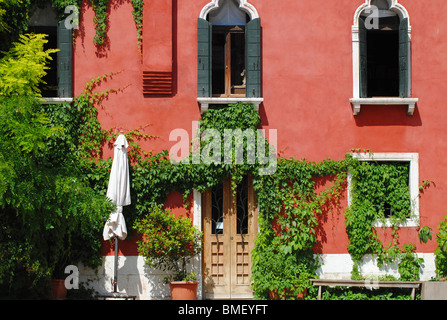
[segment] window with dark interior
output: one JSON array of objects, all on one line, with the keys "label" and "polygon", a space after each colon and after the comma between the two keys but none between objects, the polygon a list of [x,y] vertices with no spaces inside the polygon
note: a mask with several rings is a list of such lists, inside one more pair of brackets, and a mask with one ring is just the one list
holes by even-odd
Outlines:
[{"label": "window with dark interior", "polygon": [[[389,10],[389,5],[387,1],[376,1],[372,2],[378,10],[378,12],[368,14],[364,13],[360,16],[359,22],[360,62],[360,97],[364,98],[383,97],[399,97],[404,98],[409,97],[409,78],[410,68],[409,49],[410,43],[408,33],[408,18],[400,19],[397,13]],[[374,26],[367,22],[369,14],[374,14],[378,19],[378,23]]]},{"label": "window with dark interior", "polygon": [[245,97],[246,93],[245,44],[245,26],[213,26],[212,61],[212,68],[213,72],[212,83],[212,90],[213,96],[240,96]]},{"label": "window with dark interior", "polygon": [[40,8],[36,7],[30,17],[29,21],[28,32],[46,34],[48,42],[45,45],[44,49],[60,49],[57,53],[52,54],[52,60],[48,61],[48,65],[49,69],[46,70],[47,74],[43,78],[44,83],[40,83],[41,97],[50,98],[60,97],[58,98],[72,97],[72,30],[65,27],[64,21],[58,21],[55,11],[48,4],[46,7]]},{"label": "window with dark interior", "polygon": [[238,1],[234,0],[220,0],[219,8],[210,12],[206,19],[199,18],[198,23],[198,97],[261,97],[261,43],[260,18],[251,19],[248,14],[240,9]]}]

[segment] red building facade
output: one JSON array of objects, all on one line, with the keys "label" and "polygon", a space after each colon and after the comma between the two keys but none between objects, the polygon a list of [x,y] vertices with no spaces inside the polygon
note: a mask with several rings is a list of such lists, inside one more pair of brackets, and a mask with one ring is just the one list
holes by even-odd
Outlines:
[{"label": "red building facade", "polygon": [[[428,280],[435,274],[434,259],[435,240],[422,245],[418,238],[418,227],[427,225],[435,232],[446,213],[447,149],[444,142],[447,137],[442,102],[443,80],[447,65],[441,54],[447,46],[447,24],[442,17],[444,3],[440,0],[425,1],[411,0],[272,1],[268,0],[149,0],[144,3],[141,48],[138,42],[130,1],[111,1],[106,42],[100,49],[93,44],[95,29],[92,6],[83,3],[81,24],[75,34],[73,54],[73,95],[80,95],[86,82],[95,76],[118,72],[99,89],[124,88],[120,93],[109,97],[99,112],[99,119],[104,127],[127,131],[146,125],[145,132],[158,138],[142,144],[144,148],[156,152],[169,149],[176,143],[169,140],[171,131],[181,128],[193,136],[193,125],[212,104],[226,104],[237,101],[250,102],[256,106],[261,117],[263,129],[275,129],[277,133],[277,148],[283,157],[305,158],[311,161],[321,161],[328,158],[340,160],[354,148],[371,150],[378,160],[408,162],[410,167],[409,192],[416,200],[413,219],[400,229],[400,242],[417,244],[417,252],[426,262],[420,279]],[[347,250],[348,240],[343,209],[339,215],[331,215],[323,224],[327,239],[320,242],[324,263],[319,271],[321,277],[331,278],[350,277],[352,262]],[[133,240],[121,244],[120,287],[124,292],[136,294],[141,298],[161,298],[169,296],[158,284],[161,275],[154,272],[147,276]],[[204,229],[205,201],[198,192],[194,192],[193,223]],[[107,252],[102,277],[96,284],[98,290],[109,291],[107,280],[113,273],[113,251]],[[184,212],[180,195],[173,194],[167,202],[180,214]],[[200,297],[231,296],[231,289],[213,295],[202,286]],[[382,274],[373,262],[365,262],[364,271],[368,274]],[[431,187],[419,197],[419,187],[425,179],[432,181]],[[380,45],[379,30],[388,30],[386,45]],[[202,276],[206,252],[195,263]],[[349,195],[347,191],[342,200],[342,208],[348,207]],[[378,230],[384,238],[390,237],[386,227]],[[113,155],[111,150],[105,150],[105,157]],[[378,57],[373,62],[367,56]],[[374,34],[374,23],[379,24]]]}]

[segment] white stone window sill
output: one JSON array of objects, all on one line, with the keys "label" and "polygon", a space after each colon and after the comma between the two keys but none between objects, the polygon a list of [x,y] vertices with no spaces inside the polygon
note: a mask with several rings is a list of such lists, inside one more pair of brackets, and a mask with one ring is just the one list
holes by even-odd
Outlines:
[{"label": "white stone window sill", "polygon": [[362,106],[369,105],[408,105],[407,115],[414,115],[415,106],[418,101],[418,98],[403,98],[395,97],[397,98],[391,97],[383,97],[378,98],[351,98],[350,101],[353,106],[353,114],[358,115]]},{"label": "white stone window sill", "polygon": [[255,105],[256,111],[259,112],[259,105],[265,100],[262,98],[255,98],[233,97],[200,97],[196,99],[200,104],[200,108],[201,114],[203,114],[207,112],[210,104],[233,104],[239,102],[247,103],[251,103]]},{"label": "white stone window sill", "polygon": [[69,97],[59,98],[61,97],[43,97],[42,99],[42,103],[45,104],[61,104],[66,102],[70,103],[73,102],[73,98]]}]

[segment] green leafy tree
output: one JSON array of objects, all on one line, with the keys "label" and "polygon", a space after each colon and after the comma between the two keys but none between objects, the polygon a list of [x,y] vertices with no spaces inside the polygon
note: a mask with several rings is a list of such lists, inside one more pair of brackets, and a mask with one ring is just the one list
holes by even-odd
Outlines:
[{"label": "green leafy tree", "polygon": [[91,167],[86,167],[85,162],[78,150],[81,143],[77,136],[78,131],[74,125],[82,123],[82,113],[78,112],[75,107],[68,104],[60,106],[42,105],[39,96],[37,87],[45,73],[45,64],[49,59],[50,50],[44,51],[43,46],[46,40],[43,35],[22,35],[19,43],[14,43],[11,50],[0,60],[0,159],[0,288],[3,296],[18,297],[45,297],[48,279],[62,275],[67,265],[83,262],[87,266],[95,267],[101,264],[100,243],[102,228],[113,205],[102,195],[97,192],[86,171],[92,172],[93,162],[88,162]]},{"label": "green leafy tree", "polygon": [[10,96],[10,94],[39,96],[40,92],[38,85],[45,82],[41,79],[46,75],[46,70],[50,68],[45,64],[47,60],[52,60],[50,54],[59,51],[56,49],[51,49],[44,51],[43,46],[48,42],[45,34],[28,34],[26,35],[20,35],[20,41],[14,43],[11,49],[6,53],[0,62],[0,96]]}]

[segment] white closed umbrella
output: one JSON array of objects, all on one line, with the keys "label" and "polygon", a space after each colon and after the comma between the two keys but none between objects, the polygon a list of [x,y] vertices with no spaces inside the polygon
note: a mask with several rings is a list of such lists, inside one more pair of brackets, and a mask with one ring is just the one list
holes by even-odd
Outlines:
[{"label": "white closed umbrella", "polygon": [[129,170],[129,166],[127,153],[128,143],[124,135],[120,134],[114,144],[114,156],[107,192],[107,198],[111,200],[117,207],[116,211],[111,213],[109,218],[104,227],[103,233],[103,237],[106,241],[112,238],[115,238],[115,257],[114,292],[117,292],[117,275],[118,253],[118,239],[124,240],[127,236],[127,230],[125,220],[122,212],[123,210],[123,206],[131,205],[130,191]]}]

